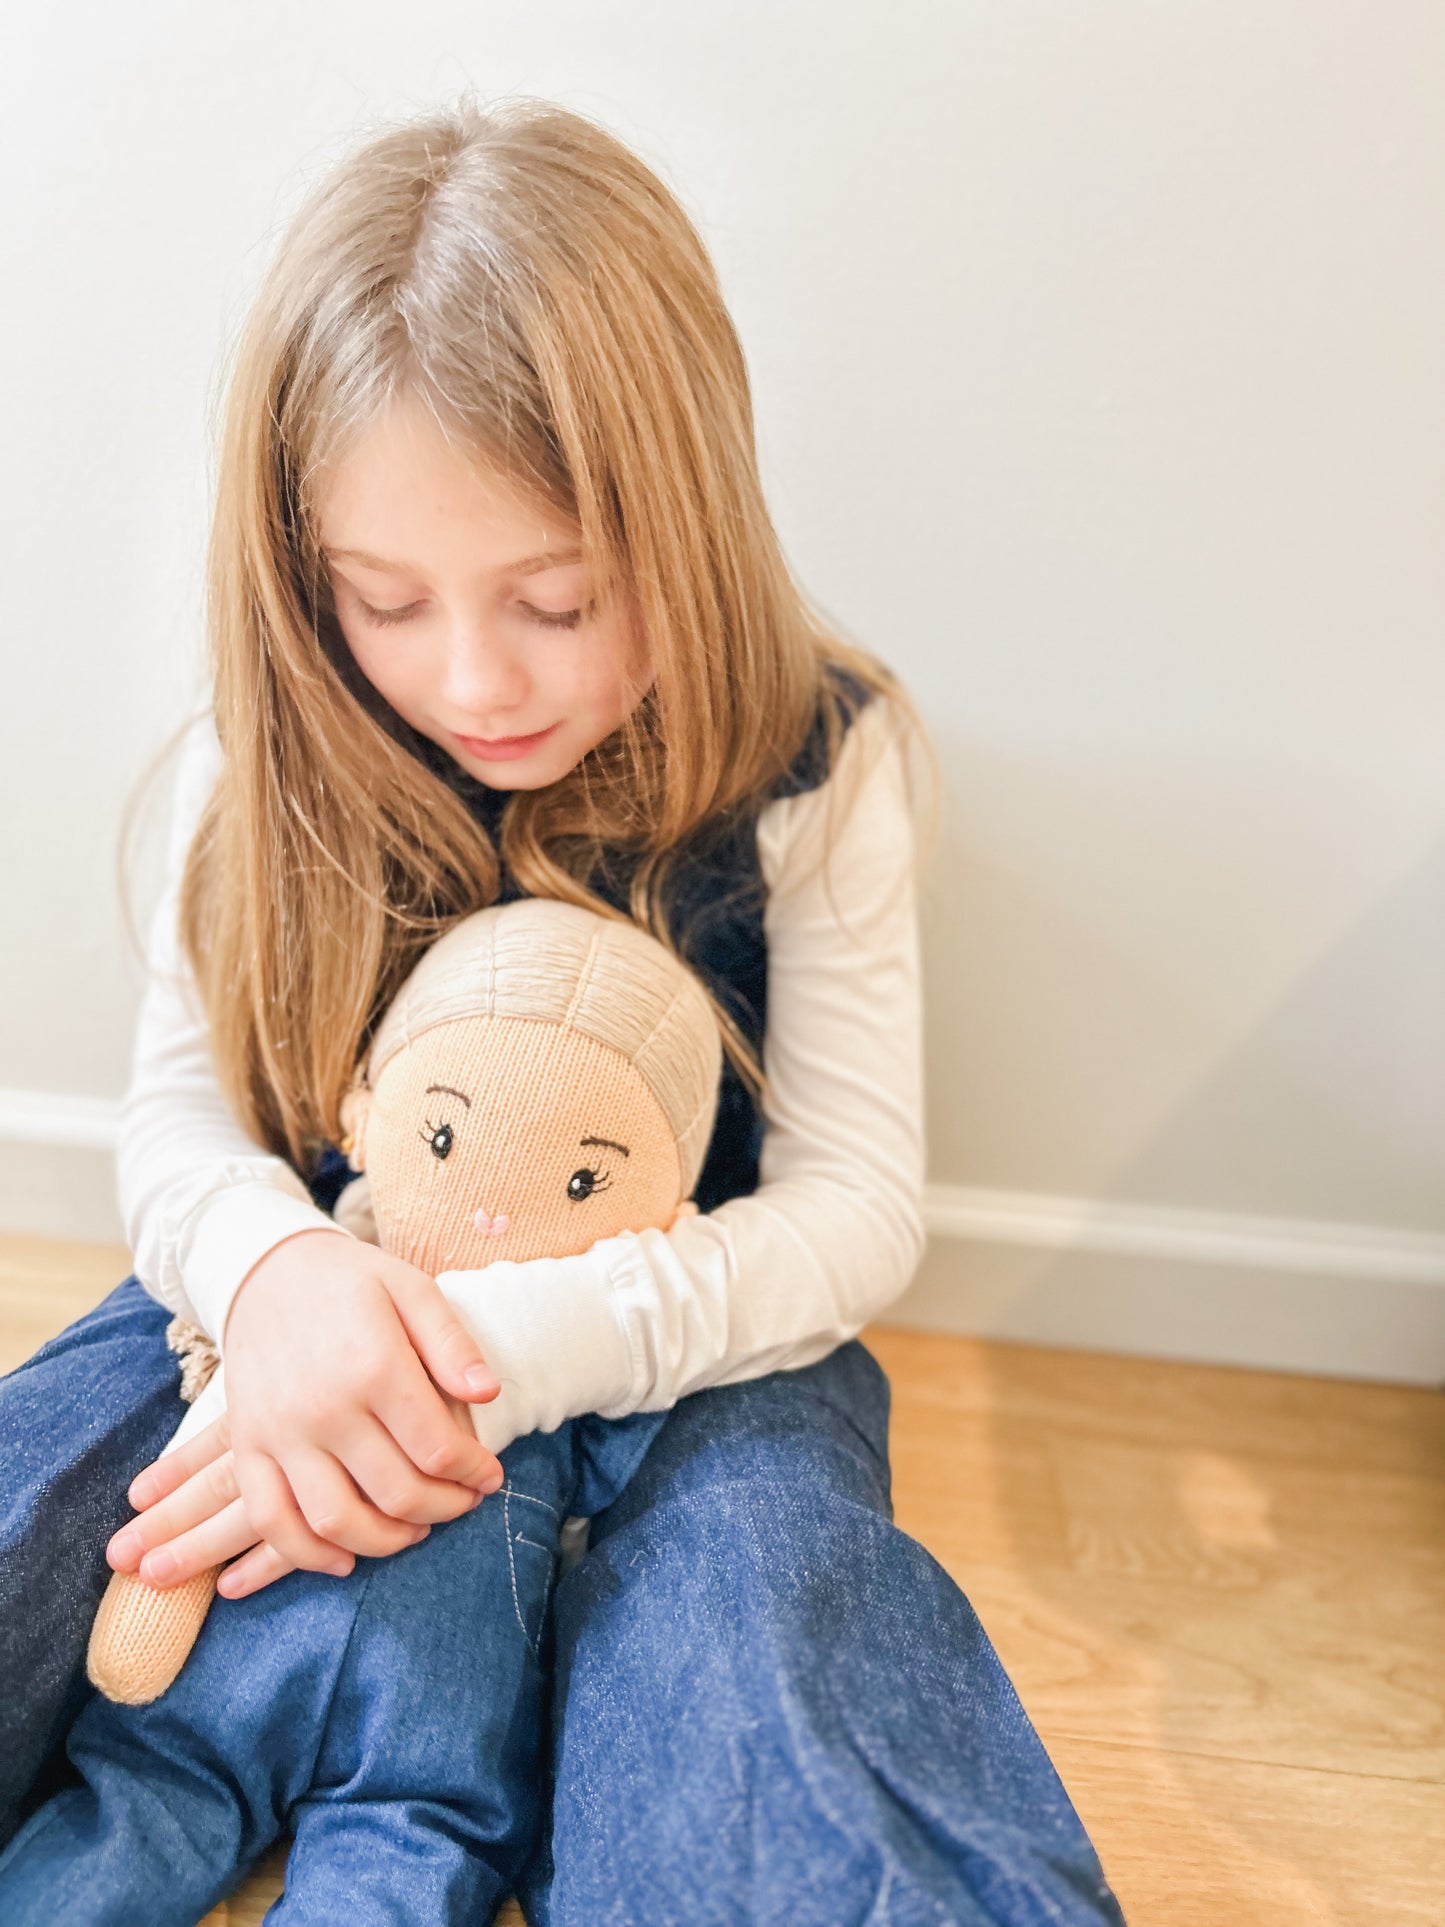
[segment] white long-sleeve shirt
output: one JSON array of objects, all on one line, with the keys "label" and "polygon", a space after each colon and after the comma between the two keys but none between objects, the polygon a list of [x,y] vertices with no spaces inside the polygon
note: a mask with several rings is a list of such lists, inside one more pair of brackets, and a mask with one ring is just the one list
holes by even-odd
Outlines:
[{"label": "white long-sleeve shirt", "polygon": [[[766,1071],[770,1082],[756,1191],[672,1226],[604,1238],[584,1254],[443,1273],[438,1281],[504,1386],[496,1401],[471,1408],[479,1435],[495,1451],[532,1429],[550,1430],[571,1415],[665,1409],[688,1392],[818,1360],[854,1334],[905,1289],[922,1254],[924,1162],[921,978],[911,818],[901,749],[878,699],[854,721],[828,784],[767,803],[757,823],[767,949]],[[220,746],[209,714],[188,732],[178,770],[165,887],[150,928],[150,977],[140,1014],[118,1148],[118,1194],[137,1277],[152,1295],[223,1342],[226,1312],[248,1272],[275,1245],[305,1229],[353,1235],[317,1206],[291,1164],[257,1146],[228,1108],[216,1078],[203,1008],[178,940],[177,901],[186,850],[219,768]],[[852,782],[852,762],[865,765],[854,804],[838,826],[826,877],[819,866],[830,789]]]}]

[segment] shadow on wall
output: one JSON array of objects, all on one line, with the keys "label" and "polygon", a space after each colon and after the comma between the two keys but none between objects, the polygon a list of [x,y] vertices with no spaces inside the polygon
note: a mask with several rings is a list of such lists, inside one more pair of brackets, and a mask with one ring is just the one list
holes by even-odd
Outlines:
[{"label": "shadow on wall", "polygon": [[[905,1320],[1023,1340],[1384,1377],[1445,1377],[1445,1289],[1411,1255],[1403,1267],[1383,1264],[1392,1235],[1425,1249],[1445,1231],[1445,837],[1327,942],[1308,947],[1300,933],[1329,901],[1330,848],[1312,846],[1278,885],[1285,907],[1271,910],[1268,851],[1250,861],[1248,882],[1235,887],[1221,853],[1181,852],[1181,876],[1162,877],[1159,850],[1171,835],[1164,820],[1123,833],[1100,807],[1100,784],[1078,783],[1084,827],[1068,821],[1058,795],[1029,803],[1033,824],[995,819],[1013,859],[946,842],[924,912],[925,944],[947,947],[950,1018],[942,1023],[930,988],[931,1162],[1018,1199],[1081,1198],[1106,1216],[1143,1207],[1204,1233],[1239,1216],[1282,1221],[1286,1241],[1307,1250],[1315,1225],[1378,1227],[1381,1270],[1309,1269],[1306,1257],[1211,1263],[1164,1251],[1123,1257],[1042,1244],[936,1237],[903,1310]],[[1110,804],[1132,785],[1149,794],[1137,768],[1109,782]],[[1066,788],[1079,774],[1071,767],[1050,775]],[[1152,901],[1142,900],[1151,873],[1162,881]]]}]

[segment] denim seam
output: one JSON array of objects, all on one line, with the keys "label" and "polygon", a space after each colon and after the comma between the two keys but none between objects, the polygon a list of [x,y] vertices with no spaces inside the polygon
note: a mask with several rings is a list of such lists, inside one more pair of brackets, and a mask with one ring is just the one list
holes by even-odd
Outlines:
[{"label": "denim seam", "polygon": [[507,1546],[510,1581],[515,1615],[527,1649],[535,1661],[537,1657],[537,1652],[526,1626],[521,1610],[511,1532],[509,1503],[511,1495],[510,1488],[504,1484],[502,1489],[504,1518],[504,1534]]},{"label": "denim seam", "polygon": [[542,1507],[553,1515],[560,1523],[563,1516],[559,1510],[548,1502],[522,1492],[508,1481],[501,1489],[505,1498],[509,1496]]}]

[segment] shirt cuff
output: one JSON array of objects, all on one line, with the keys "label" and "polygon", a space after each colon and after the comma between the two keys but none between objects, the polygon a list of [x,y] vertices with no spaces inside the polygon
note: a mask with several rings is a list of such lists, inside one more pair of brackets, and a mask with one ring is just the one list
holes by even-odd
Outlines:
[{"label": "shirt cuff", "polygon": [[348,1236],[353,1235],[312,1202],[260,1181],[230,1187],[208,1199],[204,1211],[198,1216],[179,1264],[184,1290],[203,1328],[224,1352],[224,1325],[235,1295],[253,1267],[277,1245],[301,1231],[324,1229]]},{"label": "shirt cuff", "polygon": [[498,1262],[480,1269],[439,1273],[437,1283],[473,1336],[503,1389],[495,1400],[470,1406],[477,1437],[494,1453],[532,1431],[552,1432],[570,1416],[630,1409],[635,1375],[630,1346],[619,1314],[609,1263],[610,1249],[626,1241],[616,1238],[601,1241],[586,1253],[564,1258]]}]

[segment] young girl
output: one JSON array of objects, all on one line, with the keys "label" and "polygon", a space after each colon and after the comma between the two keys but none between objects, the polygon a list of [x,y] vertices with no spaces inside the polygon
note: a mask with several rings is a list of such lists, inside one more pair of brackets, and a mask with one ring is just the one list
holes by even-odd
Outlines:
[{"label": "young girl", "polygon": [[[119,1183],[137,1271],[88,1317],[0,1384],[0,1652],[8,1663],[1,1839],[66,1769],[59,1743],[84,1699],[83,1646],[107,1572],[93,1550],[126,1516],[127,1482],[159,1452],[181,1412],[164,1342],[169,1312],[197,1319],[225,1351],[229,1418],[143,1474],[129,1496],[146,1510],[111,1542],[116,1567],[167,1585],[225,1560],[222,1595],[247,1600],[283,1578],[294,1595],[317,1600],[358,1557],[378,1561],[461,1518],[535,1437],[577,1420],[592,1520],[587,1554],[559,1580],[538,1664],[552,1666],[550,1769],[496,1762],[521,1839],[532,1815],[546,1830],[522,1884],[529,1921],[1118,1921],[1083,1830],[966,1602],[947,1576],[889,1522],[885,1383],[852,1339],[906,1284],[922,1249],[922,1073],[913,830],[904,747],[914,709],[880,665],[814,619],[787,573],[760,494],[744,363],[697,236],[660,182],[614,138],[547,105],[482,112],[469,104],[374,139],[328,179],[295,219],[245,329],[227,410],[210,565],[214,720],[191,732],[124,1122]],[[677,951],[709,986],[725,1029],[718,1117],[697,1190],[700,1215],[576,1257],[489,1266],[462,1322],[439,1282],[349,1234],[327,1208],[336,1202],[340,1104],[379,1015],[423,949],[465,913],[519,895],[560,897],[627,915]],[[444,1832],[378,1833],[401,1892]],[[324,1706],[329,1735],[368,1718],[365,1695]],[[363,1918],[395,1918],[379,1901],[335,1900]],[[410,1736],[379,1729],[372,1767]]]}]

